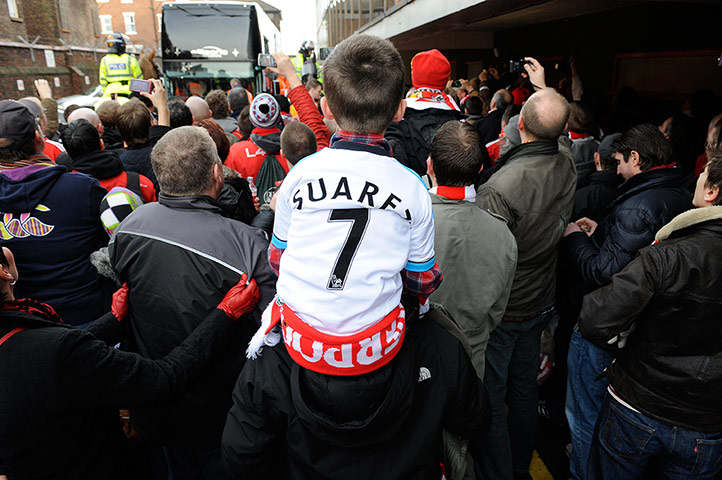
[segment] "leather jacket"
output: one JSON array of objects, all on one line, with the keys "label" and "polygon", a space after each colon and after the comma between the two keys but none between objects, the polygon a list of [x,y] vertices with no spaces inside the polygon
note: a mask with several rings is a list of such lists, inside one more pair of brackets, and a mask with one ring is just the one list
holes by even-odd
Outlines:
[{"label": "leather jacket", "polygon": [[604,348],[621,347],[607,373],[610,383],[621,398],[644,414],[670,425],[696,431],[710,433],[722,431],[722,321],[722,205],[692,210],[679,215],[658,232],[656,243],[641,250],[639,256],[621,272],[613,277],[611,284],[585,296],[579,322],[581,333],[589,340]]}]

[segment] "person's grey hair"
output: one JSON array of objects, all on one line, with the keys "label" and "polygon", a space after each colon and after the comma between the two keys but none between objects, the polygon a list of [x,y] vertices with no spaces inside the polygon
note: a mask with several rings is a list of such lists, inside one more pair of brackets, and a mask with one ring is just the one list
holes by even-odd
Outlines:
[{"label": "person's grey hair", "polygon": [[151,156],[152,165],[160,186],[161,193],[172,196],[197,196],[207,194],[212,184],[213,178],[213,167],[216,163],[220,164],[216,146],[206,129],[193,126],[183,126],[172,130],[165,134],[153,148]]},{"label": "person's grey hair", "polygon": [[530,96],[522,108],[521,117],[523,119],[524,129],[528,136],[538,140],[556,140],[563,132],[569,118],[570,112],[570,106],[567,100],[552,88],[545,88]]},{"label": "person's grey hair", "polygon": [[496,110],[502,111],[503,112],[509,104],[510,105],[513,101],[513,97],[506,89],[501,89],[494,93],[490,103],[494,101]]}]

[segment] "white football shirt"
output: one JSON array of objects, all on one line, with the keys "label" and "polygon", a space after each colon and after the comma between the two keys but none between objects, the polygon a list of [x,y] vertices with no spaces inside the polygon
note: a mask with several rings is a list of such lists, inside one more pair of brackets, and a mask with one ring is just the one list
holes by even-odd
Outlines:
[{"label": "white football shirt", "polygon": [[421,178],[391,157],[363,151],[327,148],[304,159],[293,167],[280,186],[275,215],[273,242],[275,246],[285,250],[281,259],[277,290],[279,297],[307,323],[321,332],[334,335],[353,335],[378,322],[399,304],[402,290],[401,270],[424,272],[434,266],[434,223],[430,196]]}]

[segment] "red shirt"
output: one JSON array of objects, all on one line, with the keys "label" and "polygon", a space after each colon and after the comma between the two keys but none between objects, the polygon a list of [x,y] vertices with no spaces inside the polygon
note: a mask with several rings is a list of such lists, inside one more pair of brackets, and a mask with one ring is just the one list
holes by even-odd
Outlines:
[{"label": "red shirt", "polygon": [[60,144],[49,139],[45,138],[45,145],[43,150],[43,154],[47,155],[49,157],[55,162],[59,155],[65,151]]},{"label": "red shirt", "polygon": [[[148,203],[156,201],[156,191],[151,181],[145,175],[138,174],[140,187],[144,203]],[[119,175],[99,181],[100,185],[108,191],[117,186],[127,188],[127,176],[126,172],[121,172]]]},{"label": "red shirt", "polygon": [[[255,183],[259,170],[268,154],[249,139],[244,141],[238,142],[231,146],[225,165],[237,171],[245,178],[252,176]],[[280,130],[275,128],[268,129],[262,128],[254,128],[251,133],[261,135],[280,132]],[[288,173],[288,166],[285,158],[279,154],[276,157],[283,169],[285,173]]]}]

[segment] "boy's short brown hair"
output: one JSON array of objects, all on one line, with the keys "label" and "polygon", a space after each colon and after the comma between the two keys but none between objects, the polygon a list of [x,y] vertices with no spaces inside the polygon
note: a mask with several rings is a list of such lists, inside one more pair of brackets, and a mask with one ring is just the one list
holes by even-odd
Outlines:
[{"label": "boy's short brown hair", "polygon": [[208,93],[205,98],[214,119],[221,119],[229,117],[229,106],[227,96],[224,91],[215,89]]},{"label": "boy's short brown hair", "polygon": [[285,126],[281,134],[281,148],[286,159],[294,166],[300,160],[317,151],[317,143],[315,134],[312,129],[305,124],[299,121],[294,121]]},{"label": "boy's short brown hair", "polygon": [[129,146],[138,146],[147,142],[149,138],[149,129],[152,123],[152,117],[150,112],[146,106],[140,101],[136,99],[132,99],[118,108],[116,122],[122,138],[126,141]]},{"label": "boy's short brown hair", "polygon": [[363,134],[383,134],[391,122],[403,97],[405,73],[401,56],[390,42],[371,35],[354,35],[340,43],[326,61],[323,70],[324,88],[328,103],[338,124],[343,130]]}]

